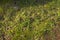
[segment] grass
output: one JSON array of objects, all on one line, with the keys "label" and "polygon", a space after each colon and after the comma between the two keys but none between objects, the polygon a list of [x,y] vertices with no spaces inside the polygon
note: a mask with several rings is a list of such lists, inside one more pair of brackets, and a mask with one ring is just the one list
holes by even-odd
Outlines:
[{"label": "grass", "polygon": [[[14,1],[13,1],[10,3],[4,2],[6,1],[1,2],[0,11],[0,40],[55,40],[55,34],[52,30],[55,28],[58,23],[56,22],[59,22],[60,13],[59,9],[60,11],[60,9],[59,5],[56,5],[59,4],[59,3],[59,0],[58,1],[58,2],[58,3],[57,2],[57,1],[54,1],[55,0],[49,2],[48,0],[47,1],[47,3],[45,4],[41,4],[41,2],[39,3],[35,2],[35,0],[31,1],[32,0],[24,1],[26,0],[23,0],[19,1],[15,1],[17,2],[15,6]],[[26,4],[24,3],[27,2]],[[59,28],[59,25],[58,26]]]}]

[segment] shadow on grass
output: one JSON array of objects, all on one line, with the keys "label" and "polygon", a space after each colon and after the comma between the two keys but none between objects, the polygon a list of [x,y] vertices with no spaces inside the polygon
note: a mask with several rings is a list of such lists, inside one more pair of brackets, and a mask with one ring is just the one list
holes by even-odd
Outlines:
[{"label": "shadow on grass", "polygon": [[15,0],[17,1],[13,1],[14,6],[15,5],[18,5],[22,7],[31,6],[42,5],[44,5],[48,3],[54,1],[52,0]]},{"label": "shadow on grass", "polygon": [[0,4],[3,4],[8,3],[12,5],[16,5],[22,7],[31,6],[42,5],[46,4],[53,1],[54,0],[7,0],[3,1],[5,0],[0,0]]}]

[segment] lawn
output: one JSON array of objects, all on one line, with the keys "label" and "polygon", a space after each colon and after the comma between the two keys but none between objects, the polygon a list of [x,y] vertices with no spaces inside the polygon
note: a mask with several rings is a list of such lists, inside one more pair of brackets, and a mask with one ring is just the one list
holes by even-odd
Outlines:
[{"label": "lawn", "polygon": [[0,40],[60,40],[60,35],[59,37],[60,33],[60,28],[59,30],[60,26],[60,5],[59,7],[60,1],[58,0],[8,0],[10,1],[6,0],[0,0]]}]

